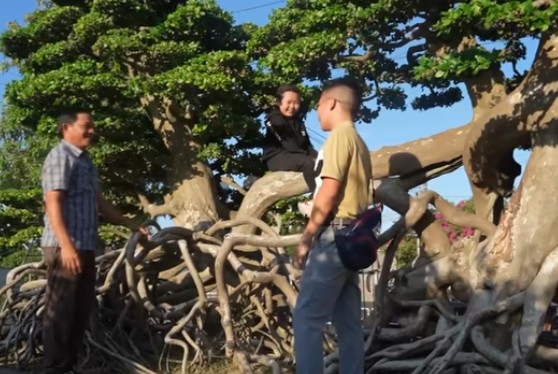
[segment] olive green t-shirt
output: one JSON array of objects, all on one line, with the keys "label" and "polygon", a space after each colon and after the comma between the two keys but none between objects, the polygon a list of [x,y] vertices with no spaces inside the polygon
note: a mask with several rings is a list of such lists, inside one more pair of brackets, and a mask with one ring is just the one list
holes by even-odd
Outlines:
[{"label": "olive green t-shirt", "polygon": [[371,161],[368,149],[363,140],[357,132],[352,122],[345,122],[337,125],[331,132],[319,153],[317,161],[318,169],[321,162],[321,170],[317,182],[316,194],[319,190],[323,178],[332,178],[342,183],[342,191],[341,200],[334,218],[354,218],[360,213],[366,210],[371,200],[370,185],[372,172]]}]

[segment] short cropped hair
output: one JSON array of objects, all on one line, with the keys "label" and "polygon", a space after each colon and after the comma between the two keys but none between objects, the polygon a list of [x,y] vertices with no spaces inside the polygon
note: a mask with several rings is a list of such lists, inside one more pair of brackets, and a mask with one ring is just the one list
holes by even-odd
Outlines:
[{"label": "short cropped hair", "polygon": [[351,93],[352,97],[352,104],[349,109],[352,115],[356,116],[362,104],[363,89],[360,84],[356,79],[349,77],[343,77],[330,80],[324,83],[322,89],[322,94],[333,89],[340,87],[348,88]]}]

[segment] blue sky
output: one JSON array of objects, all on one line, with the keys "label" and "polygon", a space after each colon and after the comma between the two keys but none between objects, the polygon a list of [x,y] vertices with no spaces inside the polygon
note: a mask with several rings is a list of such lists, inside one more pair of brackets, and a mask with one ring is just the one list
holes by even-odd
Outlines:
[{"label": "blue sky", "polygon": [[[390,145],[396,145],[400,143],[431,135],[449,128],[456,127],[469,122],[472,116],[470,102],[466,99],[449,108],[439,108],[426,111],[417,111],[410,109],[406,111],[393,111],[383,110],[379,118],[371,123],[359,125],[359,130],[371,150]],[[284,5],[285,1],[259,0],[220,0],[220,5],[225,9],[232,12],[237,23],[249,21],[258,24],[264,24],[273,9]],[[462,168],[451,174],[441,177],[428,183],[428,188],[436,191],[450,200],[457,201],[468,198],[471,194],[465,174]],[[18,0],[16,1],[1,1],[0,6],[0,32],[6,30],[9,21],[16,21],[22,23],[25,15],[36,8],[36,0]],[[314,113],[310,113],[307,118],[307,124],[315,146],[319,147],[326,134],[321,131]],[[17,71],[12,70],[0,75],[0,95],[3,95],[5,84],[11,80],[18,78]],[[519,65],[520,69],[527,69],[531,64],[535,47],[535,42],[527,42],[528,52],[527,59]],[[526,163],[528,152],[516,152],[517,158],[522,165]],[[397,217],[393,212],[388,212],[385,221],[391,221]],[[409,96],[420,94],[420,89],[415,89],[408,92]]]}]

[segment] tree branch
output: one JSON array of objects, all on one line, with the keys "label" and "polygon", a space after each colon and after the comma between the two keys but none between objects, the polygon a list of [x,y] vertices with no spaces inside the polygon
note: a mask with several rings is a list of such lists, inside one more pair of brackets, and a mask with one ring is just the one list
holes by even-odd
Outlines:
[{"label": "tree branch", "polygon": [[552,5],[553,1],[554,0],[536,0],[533,2],[533,6],[538,9],[541,10],[545,9]]},{"label": "tree branch", "polygon": [[392,50],[403,47],[409,43],[425,36],[423,31],[432,25],[426,22],[424,22],[417,25],[408,28],[406,33],[400,40],[389,43],[385,43],[381,45],[382,49]]},{"label": "tree branch", "polygon": [[408,339],[414,337],[423,333],[426,327],[426,325],[430,317],[433,313],[433,308],[427,305],[424,305],[419,308],[416,318],[411,325],[400,328],[383,328],[380,330],[378,338],[383,341],[395,342]]},{"label": "tree branch", "polygon": [[488,236],[492,236],[496,231],[496,226],[487,219],[483,217],[474,214],[470,214],[462,211],[444,199],[437,193],[433,191],[423,191],[414,199],[418,204],[420,208],[413,213],[418,214],[424,214],[427,210],[429,202],[439,210],[449,223],[462,227],[471,227],[479,230]]},{"label": "tree branch", "polygon": [[138,198],[140,203],[140,206],[144,212],[148,214],[152,217],[155,217],[165,215],[169,215],[173,216],[174,214],[173,210],[170,204],[170,198],[167,194],[164,198],[166,202],[162,205],[158,205],[150,203],[146,196],[142,194],[138,194]]},{"label": "tree branch", "polygon": [[[245,217],[250,217],[261,218],[273,204],[280,200],[302,194],[308,192],[308,188],[302,177],[302,173],[294,172],[285,172],[282,171],[269,173],[255,182],[247,193],[235,217],[236,220],[241,220]],[[242,225],[232,230],[236,233],[242,233],[246,234],[254,232],[254,226],[248,225]]]},{"label": "tree branch", "polygon": [[376,190],[376,199],[400,214],[406,216],[406,226],[411,225],[420,237],[424,244],[425,255],[430,258],[434,258],[449,253],[451,245],[447,235],[430,212],[418,210],[412,207],[414,203],[414,199],[408,194],[407,189],[400,180],[395,180],[385,178],[381,183]]},{"label": "tree branch", "polygon": [[[371,59],[375,56],[378,49],[387,50],[393,50],[404,47],[406,45],[411,42],[424,37],[424,30],[428,28],[430,24],[425,22],[410,27],[405,30],[401,30],[406,33],[399,39],[395,41],[382,43],[376,46],[368,48],[366,52],[362,55],[352,54],[338,56],[338,60],[363,63]],[[413,46],[408,49],[415,48],[415,46]]]},{"label": "tree branch", "polygon": [[[461,166],[461,157],[463,153],[463,148],[470,128],[468,124],[451,129],[426,137],[400,144],[396,146],[386,146],[374,151],[370,153],[372,163],[374,179],[379,180],[388,177],[407,177],[413,175],[422,174],[432,169],[436,169],[451,164],[456,168]],[[432,148],[435,143],[435,149]]]},{"label": "tree branch", "polygon": [[237,183],[232,177],[227,175],[223,175],[220,179],[221,183],[225,184],[230,187],[242,194],[244,196],[246,196],[247,192],[248,191],[243,188]]},{"label": "tree branch", "polygon": [[417,63],[418,59],[415,55],[422,52],[426,51],[426,45],[424,44],[420,44],[413,46],[409,47],[406,54],[406,58],[409,65],[413,65]]},{"label": "tree branch", "polygon": [[518,336],[518,352],[521,356],[522,361],[529,359],[533,352],[537,343],[549,305],[555,293],[558,282],[558,277],[556,276],[558,269],[558,248],[556,248],[545,259],[536,277],[526,291],[523,309],[522,322],[521,327],[515,332]]},{"label": "tree branch", "polygon": [[375,54],[374,50],[368,49],[364,54],[360,55],[354,55],[356,54],[350,55],[341,55],[337,58],[344,61],[358,62],[362,63],[367,61],[373,58]]}]

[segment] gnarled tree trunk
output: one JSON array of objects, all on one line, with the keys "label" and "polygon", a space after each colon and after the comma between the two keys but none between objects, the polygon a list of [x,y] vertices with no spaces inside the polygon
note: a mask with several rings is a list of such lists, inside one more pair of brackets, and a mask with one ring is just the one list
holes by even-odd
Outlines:
[{"label": "gnarled tree trunk", "polygon": [[178,110],[172,101],[167,99],[161,100],[150,97],[143,97],[142,104],[151,116],[154,128],[161,137],[171,156],[172,164],[168,176],[170,191],[165,198],[165,204],[156,206],[142,199],[143,209],[152,216],[169,215],[173,217],[175,223],[179,226],[195,229],[202,229],[210,226],[221,218],[227,218],[228,210],[219,200],[217,196],[215,182],[210,168],[199,159],[196,154],[199,145],[195,141],[190,130],[189,119],[193,117],[191,113],[183,113]]},{"label": "gnarled tree trunk", "polygon": [[[427,192],[412,200],[406,218],[416,221],[426,210],[428,204],[434,204],[449,222],[461,226],[475,227],[484,234],[453,244],[447,256],[432,258],[430,262],[396,272],[396,288],[389,297],[403,308],[419,304],[408,301],[433,297],[440,302],[448,300],[447,292],[468,303],[462,318],[448,313],[446,307],[436,304],[441,314],[440,321],[445,327],[438,330],[438,334],[424,339],[424,344],[439,337],[430,354],[422,360],[414,363],[417,368],[411,371],[410,362],[396,361],[390,363],[378,361],[373,365],[377,370],[400,368],[418,373],[441,373],[450,366],[456,368],[474,365],[481,372],[538,372],[527,364],[546,366],[538,358],[545,357],[553,362],[548,364],[556,369],[556,351],[539,345],[538,338],[550,303],[556,292],[558,261],[558,216],[554,213],[558,207],[558,97],[558,33],[554,32],[543,36],[531,71],[517,89],[490,110],[486,111],[469,125],[463,160],[471,183],[475,186],[477,215],[469,216],[461,212],[455,212],[449,204],[435,194]],[[513,149],[526,146],[533,148],[520,185],[513,195],[498,225],[492,225],[488,219],[494,200],[487,198],[492,194],[501,196],[511,193],[514,178],[520,173],[512,157]],[[387,357],[388,352],[408,352],[413,347],[402,344],[374,353],[373,357]],[[466,359],[461,352],[468,339],[480,356]]]}]

